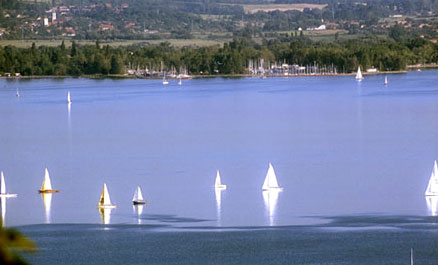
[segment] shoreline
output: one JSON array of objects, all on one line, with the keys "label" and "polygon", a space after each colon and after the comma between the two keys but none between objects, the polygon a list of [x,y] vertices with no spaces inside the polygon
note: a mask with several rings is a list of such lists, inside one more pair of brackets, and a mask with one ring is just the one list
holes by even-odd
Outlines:
[{"label": "shoreline", "polygon": [[[135,75],[113,75],[84,75],[76,76],[68,75],[58,76],[54,75],[28,76],[0,76],[0,79],[14,80],[19,79],[27,80],[32,79],[59,79],[74,78],[97,79],[152,79],[150,80],[159,79],[163,78],[158,76],[150,77],[138,77]],[[337,74],[301,74],[279,75],[266,75],[266,78],[272,78],[315,77],[325,77],[323,76],[331,77],[354,76],[357,74],[355,73],[339,73]],[[438,68],[438,63],[437,65],[433,64],[434,65],[425,65],[419,68],[418,65],[408,65],[407,68],[409,70],[390,71],[368,72],[361,73],[365,76],[377,75],[390,74],[405,74],[414,69],[431,69]],[[181,78],[184,79],[191,79],[214,78],[262,78],[258,75],[246,74],[225,74],[223,75],[193,75],[189,78]],[[174,77],[169,77],[166,79],[178,79],[180,78]]]}]

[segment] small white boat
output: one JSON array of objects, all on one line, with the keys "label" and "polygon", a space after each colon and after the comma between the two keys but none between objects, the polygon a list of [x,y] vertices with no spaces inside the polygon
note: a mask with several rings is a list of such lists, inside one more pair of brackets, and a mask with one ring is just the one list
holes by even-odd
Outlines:
[{"label": "small white boat", "polygon": [[18,87],[16,91],[16,96],[17,98],[20,97],[20,92],[19,94]]},{"label": "small white boat", "polygon": [[72,103],[71,98],[70,90],[69,92],[68,90],[67,97],[67,103],[70,104]]},{"label": "small white boat", "polygon": [[98,207],[101,208],[116,208],[116,205],[113,205],[111,202],[108,190],[105,182],[104,185],[102,193],[99,200]]},{"label": "small white boat", "polygon": [[169,84],[168,80],[164,77],[163,78],[163,82],[162,80],[163,85],[168,85]]},{"label": "small white boat", "polygon": [[18,195],[16,194],[10,194],[6,192],[6,187],[5,183],[4,174],[2,170],[0,174],[1,175],[0,186],[1,184],[0,191],[0,197],[4,197],[8,198],[9,197],[15,197]]},{"label": "small white boat", "polygon": [[428,185],[426,189],[425,194],[427,196],[438,196],[438,169],[437,162],[435,159],[434,166]]},{"label": "small white boat", "polygon": [[362,82],[363,78],[360,67],[359,65],[358,68],[357,73],[355,79],[360,82],[361,80]]},{"label": "small white boat", "polygon": [[136,190],[132,200],[134,205],[145,204],[146,204],[146,201],[144,200],[140,186],[138,186]]},{"label": "small white boat", "polygon": [[182,80],[183,79],[179,78],[178,85],[182,85]]},{"label": "small white boat", "polygon": [[388,85],[389,81],[388,83],[388,79],[386,75],[385,74],[384,85]]},{"label": "small white boat", "polygon": [[221,178],[219,170],[217,170],[217,172],[215,182],[215,188],[218,189],[224,190],[228,187],[226,185],[221,183]]},{"label": "small white boat", "polygon": [[269,163],[269,168],[264,182],[262,188],[262,190],[267,191],[272,190],[276,190],[281,191],[284,189],[280,187],[279,187],[277,179],[275,172],[271,163]]},{"label": "small white boat", "polygon": [[47,168],[45,168],[45,174],[43,183],[41,189],[40,188],[39,193],[55,193],[59,192],[59,190],[55,190],[52,188],[50,176]]}]

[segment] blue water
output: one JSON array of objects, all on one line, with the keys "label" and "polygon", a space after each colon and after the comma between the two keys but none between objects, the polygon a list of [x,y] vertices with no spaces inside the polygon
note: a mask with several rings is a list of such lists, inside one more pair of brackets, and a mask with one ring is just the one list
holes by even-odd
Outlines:
[{"label": "blue water", "polygon": [[[154,238],[162,248],[175,240],[199,240],[212,249],[215,244],[208,240],[217,236],[217,243],[228,250],[227,242],[235,242],[234,237],[252,237],[251,242],[269,242],[287,235],[286,246],[298,244],[293,237],[297,229],[303,229],[319,240],[330,240],[334,234],[348,235],[346,241],[376,235],[372,240],[364,243],[378,249],[376,242],[393,242],[376,231],[386,231],[396,241],[414,240],[424,249],[423,259],[438,264],[437,249],[425,249],[429,243],[437,243],[437,201],[427,203],[424,194],[434,161],[438,156],[438,70],[389,75],[389,86],[383,86],[383,76],[368,76],[359,84],[351,77],[256,78],[226,79],[221,78],[184,80],[181,87],[174,81],[164,87],[159,80],[101,80],[79,79],[0,80],[0,168],[5,174],[8,192],[17,193],[19,197],[7,199],[4,213],[6,227],[18,227],[37,240],[38,244],[53,251],[44,251],[33,259],[37,264],[61,249],[64,238],[89,237],[89,229],[95,231],[93,237],[103,237],[122,245],[109,245],[108,250],[120,249],[127,240],[136,240],[143,233]],[[354,254],[327,261],[311,258],[311,253],[304,251],[301,257],[285,255],[300,264],[342,264],[341,259],[347,260],[346,264],[378,264],[384,252],[362,262],[353,259]],[[331,224],[331,216],[354,218],[362,215],[374,217],[370,230],[350,232],[348,222],[323,230],[318,226]],[[386,216],[397,216],[402,219],[395,224],[405,224],[403,216],[428,219],[426,228],[396,232],[378,219]],[[261,189],[270,161],[274,166],[282,192],[265,202]],[[46,165],[50,171],[53,186],[61,192],[53,195],[49,206],[38,193]],[[96,207],[104,181],[108,186],[111,198],[117,208],[102,215]],[[142,210],[132,206],[131,199],[137,184],[142,187],[147,204]],[[213,187],[215,175],[218,168],[228,189],[220,193],[220,201]],[[220,259],[206,255],[195,263],[222,263]],[[224,263],[242,263],[234,255],[232,250]],[[67,90],[71,91],[73,103],[69,110],[66,101]],[[262,259],[257,261],[247,258],[247,264],[268,264]],[[340,250],[315,248],[326,254]],[[409,255],[409,243],[402,243],[408,249],[398,250]],[[100,251],[88,257],[98,260]],[[348,245],[334,239],[333,244]],[[392,246],[388,253],[398,252]],[[250,247],[249,256],[257,248]],[[249,228],[261,228],[257,233]],[[125,239],[119,236],[128,231]],[[21,96],[15,97],[17,88]]]}]

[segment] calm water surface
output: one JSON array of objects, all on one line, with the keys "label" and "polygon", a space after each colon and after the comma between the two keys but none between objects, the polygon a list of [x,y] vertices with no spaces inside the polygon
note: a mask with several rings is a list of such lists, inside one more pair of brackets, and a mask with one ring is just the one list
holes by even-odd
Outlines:
[{"label": "calm water surface", "polygon": [[[351,77],[339,77],[211,79],[184,80],[181,87],[172,79],[169,86],[163,86],[160,80],[96,80],[82,79],[0,80],[0,170],[4,170],[8,192],[19,194],[17,198],[6,199],[5,222],[7,226],[25,226],[29,230],[51,229],[56,232],[59,224],[86,224],[101,227],[102,223],[114,225],[155,225],[157,230],[171,230],[179,227],[204,228],[230,228],[316,225],[330,222],[324,216],[397,216],[430,217],[436,224],[437,201],[426,202],[424,194],[434,161],[438,156],[438,70],[389,75],[389,86],[383,86],[383,76],[368,76],[359,84]],[[263,197],[261,188],[270,161],[273,165],[283,192]],[[118,207],[110,212],[100,213],[96,207],[104,181],[108,186],[112,201]],[[48,167],[54,188],[62,191],[45,200],[37,192],[43,180],[44,167]],[[136,185],[141,185],[147,204],[144,208],[133,207],[131,201]],[[229,187],[217,194],[213,187],[216,169],[221,170],[222,180]],[[65,98],[70,89],[73,103],[69,109]],[[21,96],[15,97],[17,88]]]}]

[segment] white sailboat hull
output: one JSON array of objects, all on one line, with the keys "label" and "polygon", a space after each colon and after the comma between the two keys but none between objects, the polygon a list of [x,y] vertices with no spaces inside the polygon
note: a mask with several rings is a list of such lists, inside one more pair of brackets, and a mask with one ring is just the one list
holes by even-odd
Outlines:
[{"label": "white sailboat hull", "polygon": [[117,208],[117,206],[115,205],[98,205],[98,208],[109,209]]},{"label": "white sailboat hull", "polygon": [[17,194],[0,194],[0,197],[4,198],[8,198],[17,197]]}]

